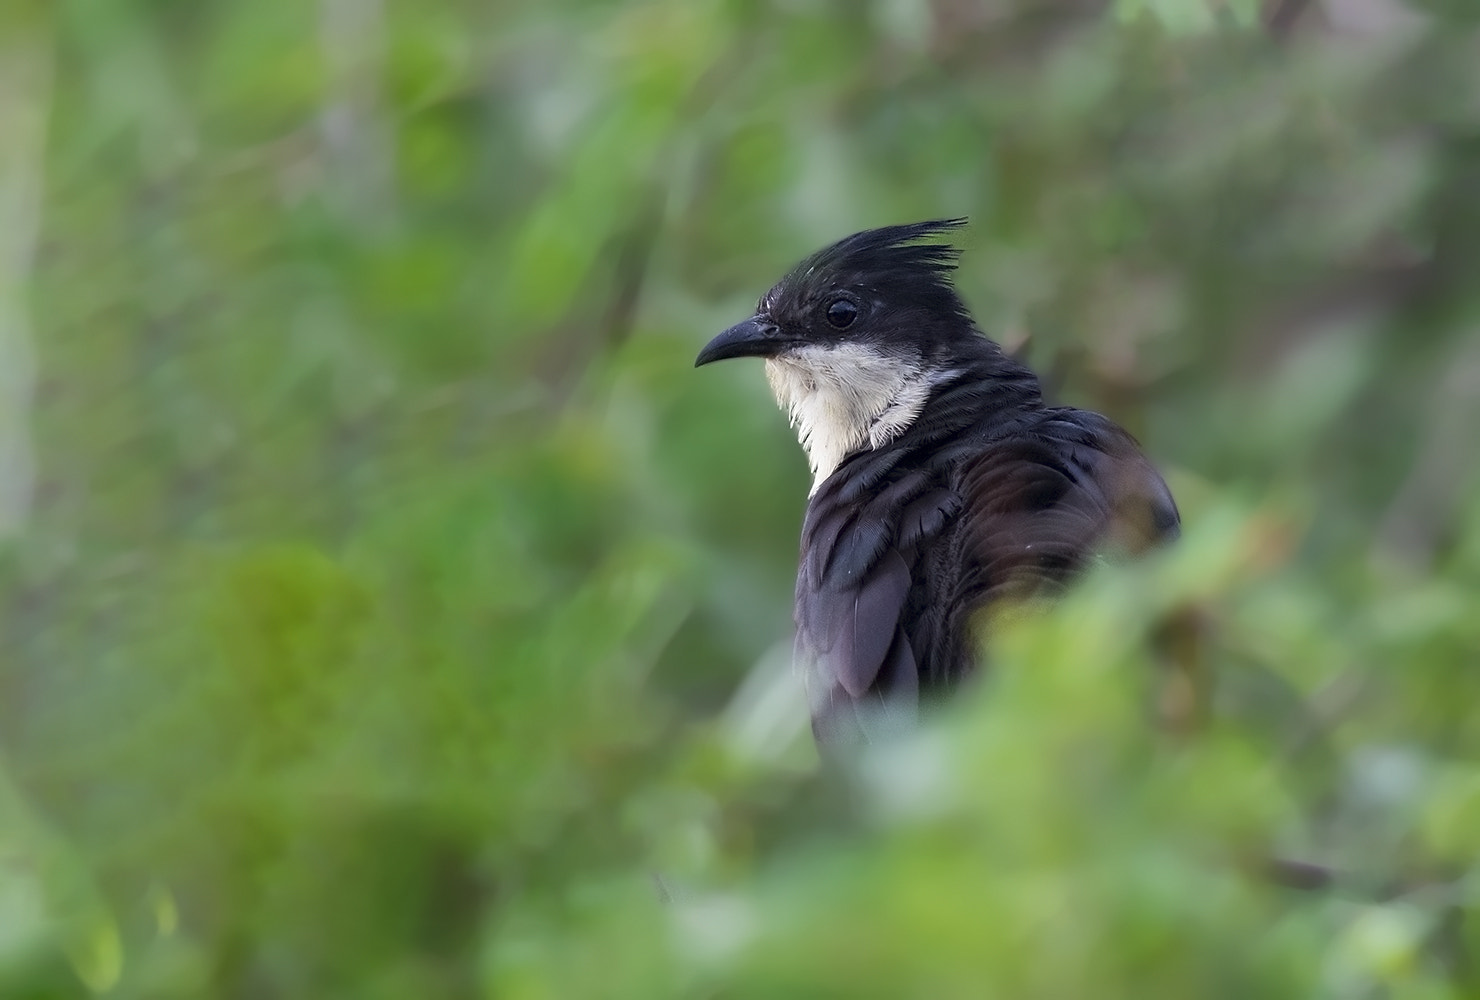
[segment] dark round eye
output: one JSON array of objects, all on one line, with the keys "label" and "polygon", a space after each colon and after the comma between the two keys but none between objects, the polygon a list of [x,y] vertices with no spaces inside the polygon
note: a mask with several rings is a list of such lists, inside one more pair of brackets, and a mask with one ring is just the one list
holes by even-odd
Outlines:
[{"label": "dark round eye", "polygon": [[849,327],[856,319],[858,312],[857,306],[847,299],[839,298],[830,303],[826,312],[826,317],[830,325],[840,330]]}]

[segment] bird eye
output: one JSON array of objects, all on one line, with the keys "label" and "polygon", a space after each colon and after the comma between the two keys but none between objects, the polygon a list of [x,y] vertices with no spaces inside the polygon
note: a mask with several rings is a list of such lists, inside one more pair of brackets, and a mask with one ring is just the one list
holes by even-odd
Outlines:
[{"label": "bird eye", "polygon": [[830,303],[826,312],[826,317],[830,325],[838,329],[845,329],[851,325],[857,317],[858,311],[857,306],[847,299],[839,298]]}]

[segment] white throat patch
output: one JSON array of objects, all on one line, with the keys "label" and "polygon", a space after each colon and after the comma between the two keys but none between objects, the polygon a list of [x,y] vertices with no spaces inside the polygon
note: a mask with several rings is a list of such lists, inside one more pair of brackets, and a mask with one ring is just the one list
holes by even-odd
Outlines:
[{"label": "white throat patch", "polygon": [[766,361],[767,376],[776,400],[796,429],[813,475],[813,493],[848,455],[864,447],[878,448],[902,434],[913,422],[934,387],[946,373],[925,368],[918,362],[891,356],[855,343],[829,346],[803,346]]}]

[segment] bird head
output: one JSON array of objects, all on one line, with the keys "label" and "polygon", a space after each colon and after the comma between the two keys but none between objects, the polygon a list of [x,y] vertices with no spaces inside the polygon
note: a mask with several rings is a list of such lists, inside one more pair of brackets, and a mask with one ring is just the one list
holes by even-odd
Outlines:
[{"label": "bird head", "polygon": [[958,219],[895,226],[859,232],[819,251],[796,266],[760,299],[756,314],[719,334],[697,355],[696,366],[734,357],[763,357],[774,396],[797,430],[814,476],[813,492],[851,453],[888,444],[908,429],[940,381],[951,375],[964,341],[987,345],[949,281],[958,253],[949,243],[920,241],[951,232],[965,223]]},{"label": "bird head", "polygon": [[761,298],[754,316],[725,330],[706,345],[696,359],[695,367],[735,357],[779,358],[798,352],[848,348],[887,358],[919,360],[944,341],[975,333],[970,315],[949,281],[959,252],[949,244],[921,240],[950,233],[966,223],[963,218],[892,226],[859,232],[822,249],[798,264]]}]

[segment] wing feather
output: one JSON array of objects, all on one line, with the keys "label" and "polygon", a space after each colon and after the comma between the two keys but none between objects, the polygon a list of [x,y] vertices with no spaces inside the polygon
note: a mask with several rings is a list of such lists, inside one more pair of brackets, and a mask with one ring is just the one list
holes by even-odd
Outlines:
[{"label": "wing feather", "polygon": [[1175,534],[1178,517],[1166,486],[1130,436],[1098,414],[1064,409],[1043,411],[986,440],[935,441],[931,426],[920,431],[932,444],[927,462],[901,447],[863,454],[843,465],[811,500],[804,528],[796,600],[798,658],[808,672],[815,733],[822,742],[867,741],[913,720],[924,674],[930,683],[947,683],[971,669],[973,649],[963,623],[983,604],[1021,592],[1064,583],[1107,543],[1133,551]]},{"label": "wing feather", "polygon": [[891,647],[897,642],[901,614],[911,585],[909,569],[897,550],[891,549],[881,560],[864,584],[857,588],[851,619],[841,630],[844,640],[834,649],[829,661],[833,674],[848,694],[855,698],[862,698],[876,682]]}]

